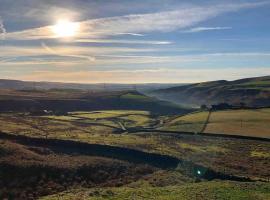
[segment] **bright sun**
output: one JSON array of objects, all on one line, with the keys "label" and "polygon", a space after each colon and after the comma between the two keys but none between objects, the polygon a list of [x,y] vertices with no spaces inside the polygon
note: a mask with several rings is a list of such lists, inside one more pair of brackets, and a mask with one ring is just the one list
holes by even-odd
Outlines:
[{"label": "bright sun", "polygon": [[56,25],[52,26],[52,30],[54,34],[58,37],[70,37],[74,36],[78,33],[79,29],[79,24],[77,23],[66,20],[59,20]]}]

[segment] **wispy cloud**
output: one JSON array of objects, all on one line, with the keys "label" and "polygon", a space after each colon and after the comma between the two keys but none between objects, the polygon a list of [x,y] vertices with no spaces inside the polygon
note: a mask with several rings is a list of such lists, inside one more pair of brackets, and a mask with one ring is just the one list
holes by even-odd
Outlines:
[{"label": "wispy cloud", "polygon": [[0,16],[0,39],[5,37],[6,31],[5,27],[4,26],[2,18]]},{"label": "wispy cloud", "polygon": [[142,44],[159,45],[166,45],[174,43],[170,41],[162,41],[144,40],[122,40],[124,39],[119,40],[113,39],[77,39],[71,42],[88,43],[109,43],[114,44],[112,43],[119,44]]},{"label": "wispy cloud", "polygon": [[[186,57],[178,56],[153,56],[153,53],[156,53],[160,49],[146,48],[114,47],[92,47],[90,46],[86,47],[63,45],[57,46],[49,46],[42,42],[42,45],[38,47],[38,46],[29,47],[21,46],[2,46],[1,49],[0,64],[7,66],[7,65],[11,66],[24,65],[28,64],[33,65],[58,63],[62,65],[65,61],[69,65],[73,64],[75,66],[80,62],[89,66],[96,65],[100,65],[133,64],[154,63],[177,62],[183,62],[194,61],[195,59]],[[145,55],[146,52],[149,55]]]},{"label": "wispy cloud", "polygon": [[225,30],[232,29],[232,27],[194,27],[196,28],[192,28],[188,30],[182,32],[189,33],[194,33],[199,32],[210,31]]},{"label": "wispy cloud", "polygon": [[[222,63],[226,60],[233,60],[236,62],[241,63],[243,60],[247,61],[262,60],[260,59],[269,60],[270,58],[270,53],[266,51],[264,52],[234,52],[200,53],[177,51],[175,55],[166,55],[162,54],[162,48],[141,48],[119,47],[101,47],[62,45],[57,45],[49,46],[44,43],[40,46],[29,47],[15,46],[2,46],[1,48],[0,65],[12,67],[12,66],[27,65],[35,66],[47,64],[54,64],[57,66],[69,66],[75,69],[80,65],[81,66],[97,67],[108,66],[117,68],[121,65],[134,65],[132,66],[144,64],[155,65],[182,66],[186,64],[191,64],[194,66],[204,66],[208,61],[213,62],[218,62]],[[159,56],[157,51],[161,51]],[[144,67],[148,69],[148,66]]]},{"label": "wispy cloud", "polygon": [[[243,9],[247,9],[265,5],[270,3],[270,2],[257,2],[253,3],[238,3],[209,6],[191,6],[171,11],[145,14],[134,14],[122,16],[94,19],[78,22],[81,28],[81,34],[78,34],[77,39],[101,38],[102,37],[111,36],[117,34],[127,33],[134,34],[141,34],[155,32],[168,32],[187,28],[209,19],[229,12],[235,12]],[[20,40],[24,39],[28,40],[41,39],[56,38],[52,33],[50,25],[45,27],[35,28],[6,34],[6,39],[15,39]]]},{"label": "wispy cloud", "polygon": [[226,52],[224,53],[217,53],[205,54],[201,54],[201,56],[205,56],[220,57],[228,56],[231,57],[259,57],[263,56],[270,57],[270,52]]},{"label": "wispy cloud", "polygon": [[91,61],[95,61],[95,57],[94,56],[86,55],[75,54],[69,53],[60,53],[56,51],[52,48],[48,46],[44,43],[42,43],[42,47],[49,53],[52,55],[61,56],[67,57],[78,58],[85,59]]},{"label": "wispy cloud", "polygon": [[1,46],[1,52],[0,59],[3,58],[11,58],[25,56],[25,57],[29,56],[33,56],[56,55],[67,55],[74,54],[85,55],[94,56],[102,54],[113,54],[118,55],[139,53],[154,52],[158,51],[158,49],[148,48],[142,48],[120,47],[100,47],[84,46],[62,45],[48,45],[44,43],[41,43],[44,45],[38,46]]},{"label": "wispy cloud", "polygon": [[135,33],[116,33],[116,35],[126,35],[137,36],[141,37],[146,35],[143,34]]}]

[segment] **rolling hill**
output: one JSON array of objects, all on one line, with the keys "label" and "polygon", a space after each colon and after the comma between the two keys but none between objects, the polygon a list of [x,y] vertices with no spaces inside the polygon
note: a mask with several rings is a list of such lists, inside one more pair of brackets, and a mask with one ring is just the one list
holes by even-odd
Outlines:
[{"label": "rolling hill", "polygon": [[161,99],[171,101],[177,103],[186,105],[199,106],[203,104],[209,105],[213,104],[222,103],[239,104],[242,102],[249,106],[260,106],[258,107],[270,106],[270,76],[265,76],[263,77],[249,78],[232,81],[221,80],[217,81],[205,82],[187,85],[168,88],[169,89],[160,89],[152,91],[150,94]]},{"label": "rolling hill", "polygon": [[116,109],[125,110],[143,110],[158,114],[166,113],[167,114],[183,114],[191,111],[191,109],[186,109],[166,101],[161,101],[155,98],[144,95],[136,91],[106,91],[92,92],[81,90],[60,89],[44,90],[18,90],[2,89],[0,92],[0,111],[39,111],[43,110],[62,111],[66,112],[77,111],[112,110]]}]

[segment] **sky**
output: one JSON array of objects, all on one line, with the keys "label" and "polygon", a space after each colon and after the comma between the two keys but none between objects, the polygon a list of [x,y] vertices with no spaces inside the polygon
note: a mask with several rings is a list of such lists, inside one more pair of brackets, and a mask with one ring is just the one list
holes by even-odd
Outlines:
[{"label": "sky", "polygon": [[231,80],[249,77],[270,75],[270,0],[207,0],[203,1],[199,0],[138,0],[134,1],[124,0],[24,0],[0,0],[0,78],[34,81],[48,81],[86,83],[186,83],[226,79]]}]

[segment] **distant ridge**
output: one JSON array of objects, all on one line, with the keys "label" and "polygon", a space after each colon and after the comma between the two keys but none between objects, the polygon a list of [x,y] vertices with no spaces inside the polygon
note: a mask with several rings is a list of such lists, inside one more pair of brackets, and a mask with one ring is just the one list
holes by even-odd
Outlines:
[{"label": "distant ridge", "polygon": [[219,103],[224,103],[237,104],[244,103],[249,106],[270,106],[270,76],[264,76],[262,77],[248,78],[231,81],[222,80],[206,82],[168,88],[166,89],[160,89],[152,91],[151,94],[152,95],[159,98],[163,100],[167,100],[172,102],[181,104],[195,106],[199,106],[203,104],[209,105]]},{"label": "distant ridge", "polygon": [[4,79],[0,79],[0,89],[13,89],[17,90],[34,89],[40,90],[59,89],[68,89],[89,90],[98,90],[102,91],[107,90],[111,91],[128,90],[132,90],[136,89],[141,90],[149,90],[165,88],[182,85],[184,84],[161,84],[157,83],[141,84],[130,84],[108,83],[74,83],[52,82],[44,82],[24,81],[18,80]]}]

